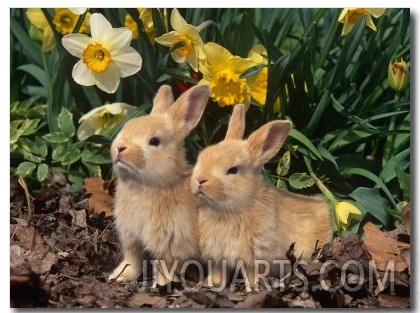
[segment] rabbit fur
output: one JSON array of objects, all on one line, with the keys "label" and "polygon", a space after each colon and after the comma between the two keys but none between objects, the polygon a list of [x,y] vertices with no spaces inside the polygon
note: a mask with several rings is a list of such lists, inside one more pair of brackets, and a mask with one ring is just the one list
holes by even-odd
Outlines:
[{"label": "rabbit fur", "polygon": [[208,101],[210,89],[208,85],[196,85],[185,92],[174,102],[171,86],[164,85],[160,87],[154,99],[150,114],[129,120],[123,127],[110,146],[114,170],[117,176],[117,182],[115,198],[115,223],[121,244],[124,257],[122,261],[109,276],[109,280],[126,281],[136,280],[142,272],[142,265],[147,250],[152,255],[153,259],[166,261],[167,269],[177,268],[173,273],[158,266],[157,277],[154,284],[165,285],[170,281],[178,279],[180,265],[187,260],[199,258],[199,249],[197,224],[198,206],[189,188],[189,184],[192,167],[188,163],[185,156],[184,139],[198,123]]},{"label": "rabbit fur", "polygon": [[[199,154],[191,179],[191,187],[199,202],[199,217],[200,247],[203,260],[212,260],[213,267],[205,282],[206,285],[217,285],[226,284],[226,276],[221,265],[225,261],[229,272],[233,270],[242,259],[248,282],[245,278],[246,291],[251,291],[261,270],[254,260],[264,260],[273,266],[273,260],[286,260],[286,253],[291,245],[295,243],[296,252],[306,260],[308,260],[317,243],[325,243],[332,238],[333,232],[329,206],[323,199],[295,194],[275,187],[264,179],[260,173],[261,167],[277,153],[287,137],[292,126],[291,122],[283,120],[272,121],[264,125],[249,136],[247,140],[243,140],[245,125],[244,105],[238,104],[234,108],[224,141],[206,148]],[[277,271],[276,275],[281,276]]]}]

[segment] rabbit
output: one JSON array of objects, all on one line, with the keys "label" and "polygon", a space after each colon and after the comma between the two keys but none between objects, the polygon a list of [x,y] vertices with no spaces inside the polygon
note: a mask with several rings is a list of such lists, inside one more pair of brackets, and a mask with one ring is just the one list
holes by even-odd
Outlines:
[{"label": "rabbit", "polygon": [[[295,243],[296,252],[302,255],[303,260],[308,260],[318,241],[323,244],[332,239],[333,233],[332,219],[328,203],[321,198],[299,195],[277,188],[264,179],[260,172],[261,167],[278,152],[292,127],[292,123],[285,120],[277,120],[269,122],[261,127],[244,140],[245,120],[244,106],[238,103],[234,108],[224,140],[216,144],[207,147],[199,153],[191,178],[191,188],[199,203],[199,211],[198,224],[200,236],[200,248],[203,260],[211,261],[213,268],[209,265],[209,274],[203,284],[212,286],[226,284],[226,272],[231,272],[241,261],[245,271],[244,276],[246,287],[245,291],[258,291],[257,280],[260,264],[256,265],[255,260],[265,260],[273,266],[273,260],[286,260],[286,253],[291,245]],[[228,269],[223,273],[223,261]]]},{"label": "rabbit", "polygon": [[179,266],[187,260],[199,257],[198,231],[197,226],[198,205],[189,187],[192,166],[188,163],[185,156],[184,139],[198,123],[207,104],[210,94],[210,87],[205,84],[194,86],[185,92],[174,102],[171,86],[165,85],[160,87],[153,101],[153,106],[150,114],[129,120],[122,128],[111,144],[111,155],[117,179],[114,216],[116,227],[124,256],[122,261],[109,276],[108,280],[127,281],[136,280],[142,273],[142,264],[147,251],[156,260],[164,260],[168,270],[176,266],[175,275],[168,277],[169,270],[165,271],[158,266],[153,286],[157,284],[164,286],[172,280],[179,281]]}]

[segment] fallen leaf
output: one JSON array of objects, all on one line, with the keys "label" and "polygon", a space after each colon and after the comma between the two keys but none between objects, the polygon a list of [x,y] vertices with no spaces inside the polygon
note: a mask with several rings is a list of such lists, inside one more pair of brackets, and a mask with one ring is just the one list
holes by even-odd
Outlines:
[{"label": "fallen leaf", "polygon": [[88,209],[90,213],[98,212],[97,213],[105,212],[105,216],[109,216],[113,214],[113,208],[114,202],[113,197],[109,195],[108,191],[104,187],[104,183],[102,179],[98,177],[93,177],[84,179],[84,188],[86,189],[86,193],[91,194],[88,201],[89,205]]},{"label": "fallen leaf", "polygon": [[400,272],[406,269],[408,265],[405,260],[401,256],[401,249],[409,247],[409,244],[404,243],[398,241],[379,230],[373,223],[369,222],[363,226],[365,234],[363,241],[368,248],[369,251],[372,256],[372,258],[375,262],[377,269],[382,271],[386,271],[389,263],[389,261],[394,261],[394,270]]},{"label": "fallen leaf", "polygon": [[402,221],[406,231],[410,236],[410,203],[407,203],[402,209],[401,213],[402,217]]},{"label": "fallen leaf", "polygon": [[162,308],[166,307],[167,303],[166,304],[166,299],[159,296],[153,296],[148,293],[144,292],[140,292],[131,297],[128,301],[128,306],[131,307],[135,307],[139,308],[144,307],[158,308]]}]

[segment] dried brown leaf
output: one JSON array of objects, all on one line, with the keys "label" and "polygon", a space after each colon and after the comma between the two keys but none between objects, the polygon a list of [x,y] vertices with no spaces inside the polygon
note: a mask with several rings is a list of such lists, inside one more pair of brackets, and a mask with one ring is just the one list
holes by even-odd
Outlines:
[{"label": "dried brown leaf", "polygon": [[113,197],[109,195],[108,191],[104,187],[104,183],[102,179],[98,177],[93,177],[84,179],[84,188],[86,189],[86,193],[91,194],[88,201],[89,203],[89,207],[88,209],[91,214],[95,212],[99,213],[104,212],[107,217],[113,214],[113,208],[114,202]]},{"label": "dried brown leaf", "polygon": [[389,263],[389,261],[394,261],[395,270],[399,272],[404,270],[409,266],[406,262],[400,255],[402,248],[407,248],[408,244],[398,241],[379,230],[373,223],[369,222],[363,226],[365,236],[363,240],[369,251],[372,257],[375,262],[377,269],[382,271],[386,271]]}]

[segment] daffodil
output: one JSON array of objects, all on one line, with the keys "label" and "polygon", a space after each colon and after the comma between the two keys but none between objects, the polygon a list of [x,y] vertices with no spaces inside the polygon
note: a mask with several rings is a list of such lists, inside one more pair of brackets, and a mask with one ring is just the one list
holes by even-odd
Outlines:
[{"label": "daffodil", "polygon": [[[255,75],[249,79],[249,84],[251,95],[260,105],[265,105],[266,100],[267,88],[268,71],[268,67],[264,67]],[[263,64],[267,65],[267,59],[263,56],[268,54],[265,47],[260,44],[255,44],[251,49],[248,54],[248,58],[252,60],[257,64]],[[280,101],[278,97],[273,107],[273,112],[280,112]]]},{"label": "daffodil", "polygon": [[[55,47],[56,43],[53,31],[44,14],[41,9],[37,8],[29,8],[26,12],[28,18],[32,25],[36,27],[42,34],[42,50],[47,52],[51,50]],[[55,15],[52,21],[55,26],[56,31],[64,35],[68,34],[73,32],[78,20],[80,14],[72,12],[72,9],[64,8],[54,8]],[[80,33],[85,32],[89,29],[88,19],[91,14],[88,12],[79,30]],[[37,33],[32,30],[31,31],[32,35]]]},{"label": "daffodil", "polygon": [[248,58],[242,58],[238,56],[234,56],[225,48],[213,42],[209,42],[203,46],[204,51],[207,56],[206,61],[200,64],[200,70],[203,75],[201,83],[204,82],[209,83],[211,87],[211,97],[222,107],[229,105],[234,105],[238,103],[243,103],[249,106],[251,95],[250,89],[248,85],[248,78],[241,78],[240,76],[243,72],[256,64],[255,62]]},{"label": "daffodil", "polygon": [[132,39],[137,39],[138,37],[138,27],[136,21],[134,20],[130,14],[126,14],[125,19],[124,26],[131,30],[132,34]]},{"label": "daffodil", "polygon": [[360,219],[361,215],[361,211],[354,205],[349,202],[344,201],[340,201],[335,203],[334,211],[335,213],[336,223],[341,229],[346,230],[347,227],[351,219]]},{"label": "daffodil", "polygon": [[126,115],[133,111],[136,107],[123,103],[119,103],[106,104],[102,106],[96,108],[83,115],[79,120],[80,125],[77,131],[77,136],[79,140],[84,140],[93,135],[98,134],[105,136],[109,136],[118,126],[124,119]]},{"label": "daffodil", "polygon": [[[144,30],[148,37],[150,42],[153,44],[154,42],[154,27],[152,15],[152,9],[148,8],[137,8],[139,15],[139,19],[141,20]],[[130,29],[132,31],[133,35],[133,39],[137,39],[138,37],[138,26],[136,22],[129,13],[125,17],[125,21],[124,25]]]},{"label": "daffodil", "polygon": [[132,39],[132,33],[127,27],[113,28],[107,19],[100,13],[93,13],[90,18],[90,23],[92,38],[82,34],[71,34],[65,35],[62,39],[62,43],[67,51],[80,59],[73,68],[72,75],[74,80],[79,84],[86,86],[96,85],[102,90],[109,93],[113,93],[117,90],[121,77],[126,77],[136,73],[142,68],[142,59],[140,55],[134,48],[130,47],[130,43]]},{"label": "daffodil", "polygon": [[26,14],[31,24],[42,32],[42,50],[46,52],[51,51],[55,47],[56,43],[53,31],[48,22],[44,14],[41,9],[37,8],[31,8],[26,11]]},{"label": "daffodil", "polygon": [[[56,8],[55,11],[55,15],[53,21],[53,25],[54,23],[56,29],[60,34],[64,35],[73,33],[75,27],[78,21],[80,14],[77,14],[69,8]],[[89,27],[89,23],[88,23],[91,13],[87,12],[87,13],[79,30],[80,33],[83,33],[87,31]],[[76,12],[81,12],[77,10]]]},{"label": "daffodil", "polygon": [[372,17],[377,18],[381,16],[385,12],[385,8],[346,8],[342,10],[342,11],[338,19],[339,22],[344,24],[342,32],[342,36],[346,35],[353,29],[354,25],[358,22],[360,18],[366,16],[366,25],[370,28],[375,31],[377,30],[372,18]]},{"label": "daffodil", "polygon": [[199,60],[203,60],[206,56],[203,50],[203,42],[199,34],[201,30],[208,26],[211,22],[209,21],[204,22],[196,27],[187,23],[180,14],[176,8],[172,10],[171,17],[171,25],[174,30],[155,39],[155,41],[162,45],[172,48],[171,57],[178,63],[188,63],[194,71],[198,72]]},{"label": "daffodil", "polygon": [[397,61],[393,63],[391,61],[388,68],[388,81],[391,88],[398,92],[400,92],[406,89],[409,83],[410,78],[409,77],[409,72],[407,64],[401,58],[401,61]]}]

